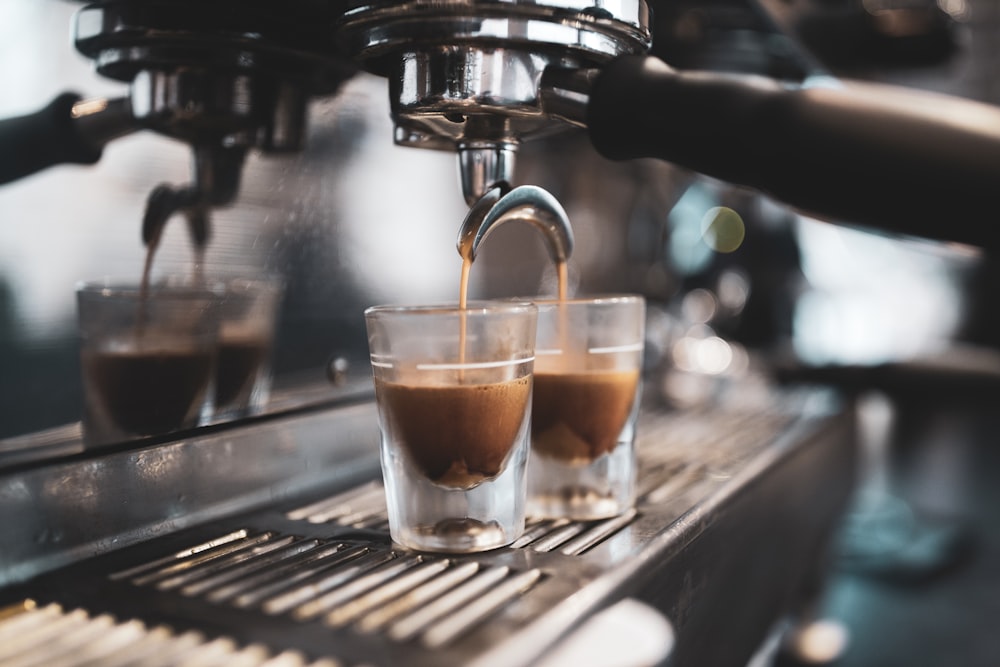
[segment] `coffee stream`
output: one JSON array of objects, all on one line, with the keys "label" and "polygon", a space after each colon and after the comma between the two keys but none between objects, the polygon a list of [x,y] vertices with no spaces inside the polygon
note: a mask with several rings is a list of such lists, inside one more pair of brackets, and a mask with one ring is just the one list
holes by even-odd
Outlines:
[{"label": "coffee stream", "polygon": [[472,263],[471,257],[463,258],[460,281],[459,306],[460,314],[459,360],[460,369],[459,372],[459,381],[464,381],[464,370],[460,367],[464,366],[466,353],[467,324],[466,314],[468,303],[468,286]]},{"label": "coffee stream", "polygon": [[376,392],[386,411],[387,426],[392,432],[392,438],[403,443],[412,462],[426,478],[441,486],[458,489],[469,489],[500,474],[522,427],[531,389],[530,375],[497,382],[492,372],[465,368],[467,335],[468,285],[472,261],[464,258],[461,274],[459,304],[459,363],[454,384],[428,385],[376,379]]},{"label": "coffee stream", "polygon": [[614,449],[632,408],[639,371],[619,371],[612,367],[594,370],[570,346],[567,260],[556,260],[558,283],[558,336],[563,353],[554,358],[559,366],[529,376],[503,381],[482,381],[482,371],[466,367],[468,330],[468,287],[473,260],[468,248],[459,247],[463,260],[460,278],[459,303],[459,364],[454,384],[431,385],[399,379],[392,381],[376,378],[375,385],[380,403],[384,409],[391,440],[402,442],[411,463],[431,482],[448,488],[469,489],[502,473],[534,388],[532,440],[543,454],[569,462],[591,461]]},{"label": "coffee stream", "polygon": [[157,248],[162,237],[162,227],[155,232],[148,242],[140,284],[140,291],[135,335],[137,340],[141,338],[144,331],[147,318],[147,305],[149,293],[153,262]]},{"label": "coffee stream", "polygon": [[[149,225],[134,328],[123,338],[83,354],[84,372],[96,388],[107,417],[123,432],[135,435],[152,435],[195,426],[203,403],[214,376],[216,406],[226,406],[243,400],[251,390],[259,368],[265,361],[269,340],[244,335],[225,338],[220,333],[219,348],[214,351],[192,341],[184,341],[152,328],[150,312],[156,298],[152,286],[152,269],[165,224]],[[195,288],[207,285],[204,270],[206,248],[203,243],[193,242],[192,284]],[[191,314],[177,311],[176,316],[188,318]]]},{"label": "coffee stream", "polygon": [[[557,365],[535,370],[533,380],[532,447],[537,453],[571,464],[587,464],[614,450],[632,410],[639,378],[638,369],[594,368],[587,351],[577,352],[571,345],[568,299],[568,264],[566,260],[557,260],[558,299],[557,305],[559,353],[553,358]],[[463,261],[460,283],[459,307],[463,312],[460,328],[460,363],[464,363],[467,329],[464,312],[467,308],[467,292],[472,260],[468,255]]]},{"label": "coffee stream", "polygon": [[213,358],[211,350],[175,339],[150,327],[150,311],[152,300],[150,278],[154,259],[162,234],[162,229],[149,236],[141,281],[134,327],[120,339],[107,341],[100,347],[83,351],[82,362],[85,376],[100,398],[100,409],[117,428],[127,434],[144,436],[157,434],[194,426],[211,377]]}]

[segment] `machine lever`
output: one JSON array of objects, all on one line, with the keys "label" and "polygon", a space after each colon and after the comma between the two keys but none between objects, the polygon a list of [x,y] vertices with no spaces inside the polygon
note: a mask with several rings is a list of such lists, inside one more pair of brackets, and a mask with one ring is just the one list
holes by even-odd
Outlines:
[{"label": "machine lever", "polygon": [[731,183],[753,187],[808,214],[831,221],[875,227],[888,232],[970,244],[994,251],[1000,247],[1000,108],[964,99],[884,85],[846,83],[825,77],[792,87],[764,77],[707,72],[679,72],[654,57],[624,57],[611,63],[594,78],[585,119],[593,143],[601,154],[611,159],[658,158]]},{"label": "machine lever", "polygon": [[126,99],[83,100],[75,93],[63,93],[41,110],[22,116],[0,120],[0,184],[11,182],[57,164],[68,163],[89,165],[95,163],[100,159],[104,145],[112,139],[138,129],[138,125],[131,116]]}]

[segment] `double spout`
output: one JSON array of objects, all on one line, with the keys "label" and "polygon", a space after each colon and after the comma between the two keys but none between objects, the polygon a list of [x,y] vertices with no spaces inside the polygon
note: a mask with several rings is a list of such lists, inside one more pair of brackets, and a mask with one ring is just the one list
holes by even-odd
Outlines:
[{"label": "double spout", "polygon": [[558,264],[567,262],[573,252],[574,240],[569,219],[564,209],[555,197],[541,187],[526,185],[511,189],[504,183],[490,188],[470,209],[460,228],[457,243],[457,249],[462,259],[470,263],[475,260],[479,247],[492,232],[502,224],[513,221],[527,222],[540,231],[551,259]]}]

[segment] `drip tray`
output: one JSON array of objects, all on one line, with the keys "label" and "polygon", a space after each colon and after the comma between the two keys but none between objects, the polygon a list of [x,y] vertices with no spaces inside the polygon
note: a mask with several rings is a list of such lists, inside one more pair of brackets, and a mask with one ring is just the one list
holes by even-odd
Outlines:
[{"label": "drip tray", "polygon": [[[602,521],[530,520],[523,536],[510,547],[481,554],[455,556],[409,552],[392,544],[388,535],[384,491],[379,481],[301,498],[173,533],[65,567],[0,593],[0,662],[6,665],[125,665],[140,664],[368,666],[381,665],[527,665],[594,613],[629,595],[653,604],[674,621],[681,651],[686,631],[697,639],[699,609],[718,595],[716,585],[725,586],[725,573],[698,563],[698,549],[720,549],[715,531],[740,518],[741,506],[753,517],[776,499],[754,494],[755,501],[743,497],[757,487],[775,488],[804,474],[819,484],[794,484],[773,509],[779,513],[788,501],[815,510],[771,528],[796,534],[775,560],[787,580],[791,571],[780,564],[814,553],[850,490],[849,422],[841,412],[805,410],[682,412],[644,416],[640,431],[640,490],[636,509],[620,517]],[[775,597],[801,582],[771,582]],[[753,544],[733,540],[731,549],[753,549]],[[774,540],[757,548],[776,549]],[[693,581],[703,598],[692,594]],[[724,609],[715,618],[725,624]]]}]

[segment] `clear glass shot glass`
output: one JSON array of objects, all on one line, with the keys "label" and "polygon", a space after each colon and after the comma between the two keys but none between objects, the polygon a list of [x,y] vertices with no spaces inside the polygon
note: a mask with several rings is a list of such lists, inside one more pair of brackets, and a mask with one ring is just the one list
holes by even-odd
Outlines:
[{"label": "clear glass shot glass", "polygon": [[381,434],[381,457],[391,538],[397,543],[413,550],[463,553],[484,551],[510,544],[524,532],[526,477],[537,308],[530,303],[475,302],[462,311],[456,306],[377,306],[365,312]]},{"label": "clear glass shot glass", "polygon": [[77,285],[78,326],[84,403],[83,434],[86,445],[106,444],[136,437],[163,434],[196,426],[210,404],[219,320],[218,296],[209,290],[163,285],[152,286],[144,293],[138,285],[95,281]]},{"label": "clear glass shot glass", "polygon": [[271,363],[278,309],[283,291],[281,285],[275,281],[251,279],[230,279],[217,287],[220,297],[219,329],[214,384],[214,419],[232,419],[263,413],[269,400],[272,380]]},{"label": "clear glass shot glass", "polygon": [[539,308],[528,490],[528,515],[586,520],[617,516],[634,506],[637,470],[635,435],[640,400],[645,323],[645,300],[639,295],[617,295],[559,301],[535,301]]}]

